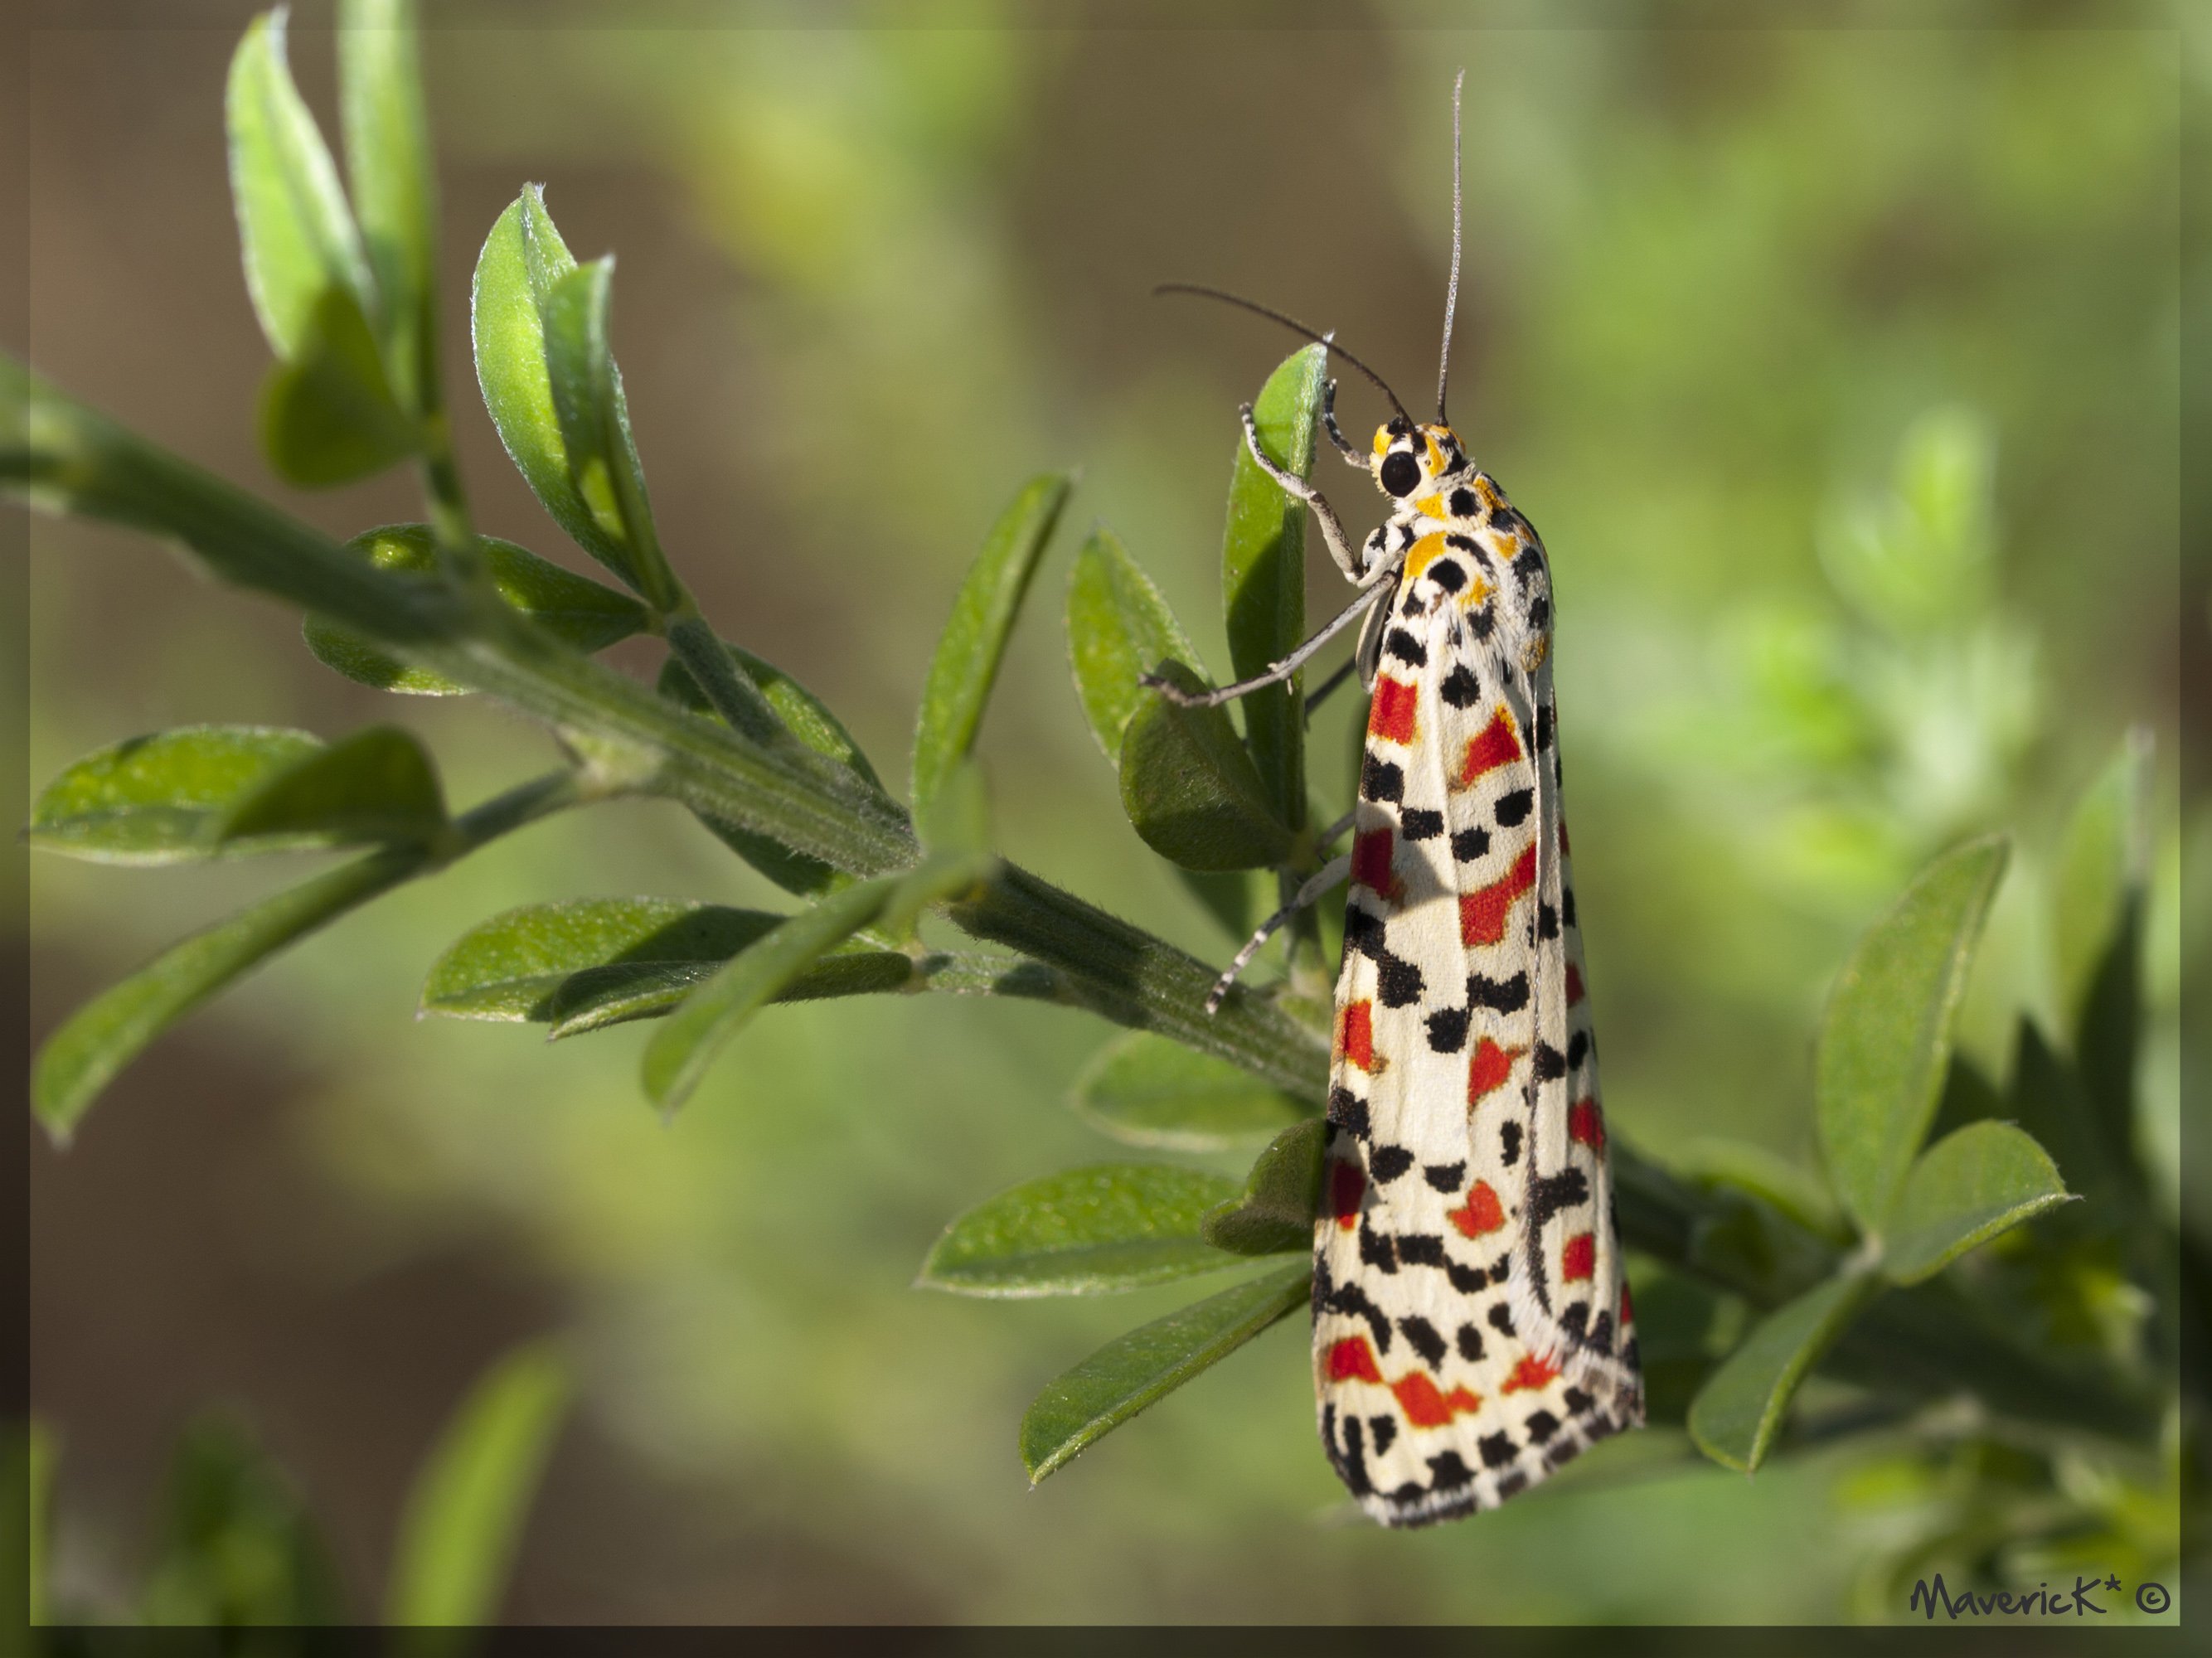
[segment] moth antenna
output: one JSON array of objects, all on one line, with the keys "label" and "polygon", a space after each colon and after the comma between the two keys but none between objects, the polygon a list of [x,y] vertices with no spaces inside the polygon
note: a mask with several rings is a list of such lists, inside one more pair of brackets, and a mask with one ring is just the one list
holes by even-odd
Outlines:
[{"label": "moth antenna", "polygon": [[1449,426],[1446,401],[1449,357],[1462,260],[1462,102],[1465,75],[1463,67],[1455,77],[1453,102],[1452,239],[1450,268],[1440,356],[1437,403],[1438,424]]},{"label": "moth antenna", "polygon": [[1152,290],[1154,296],[1182,293],[1215,299],[1268,318],[1312,341],[1321,344],[1363,374],[1381,390],[1400,417],[1410,426],[1415,424],[1398,397],[1375,370],[1334,341],[1333,335],[1324,334],[1275,309],[1226,291],[1194,283],[1170,282],[1158,285]]}]

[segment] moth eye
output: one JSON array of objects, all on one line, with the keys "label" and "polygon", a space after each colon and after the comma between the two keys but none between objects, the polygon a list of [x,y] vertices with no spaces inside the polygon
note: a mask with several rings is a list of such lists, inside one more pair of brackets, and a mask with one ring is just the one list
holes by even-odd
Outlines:
[{"label": "moth eye", "polygon": [[1411,493],[1419,484],[1421,476],[1420,469],[1411,452],[1398,451],[1384,458],[1379,470],[1379,479],[1383,488],[1394,496],[1402,497]]}]

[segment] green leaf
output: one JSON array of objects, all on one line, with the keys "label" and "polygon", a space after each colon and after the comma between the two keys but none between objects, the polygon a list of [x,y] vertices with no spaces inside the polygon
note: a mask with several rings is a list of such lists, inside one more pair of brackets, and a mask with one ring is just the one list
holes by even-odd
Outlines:
[{"label": "green leaf", "polygon": [[[842,764],[874,787],[881,788],[879,779],[864,753],[829,708],[783,671],[739,647],[723,643],[736,666],[757,687],[786,726],[806,747]],[[851,884],[851,879],[820,860],[787,848],[772,838],[744,829],[712,815],[700,814],[705,825],[742,858],[780,887],[799,896],[816,897]],[[684,661],[672,654],[664,663],[659,683],[659,694],[707,718],[721,720]]]},{"label": "green leaf", "polygon": [[[1220,872],[1278,865],[1291,855],[1295,839],[1271,806],[1267,790],[1224,709],[1219,707],[1184,707],[1154,693],[1126,727],[1119,776],[1124,809],[1143,841],[1163,856],[1187,869]],[[1158,670],[1187,692],[1204,686],[1180,663],[1163,662]]]},{"label": "green leaf", "polygon": [[325,1545],[292,1482],[243,1425],[217,1414],[194,1422],[183,1431],[172,1455],[163,1497],[163,1530],[136,1612],[148,1625],[235,1628],[334,1625],[345,1616],[341,1589]]},{"label": "green leaf", "polygon": [[1823,1018],[1815,1054],[1815,1095],[1819,1131],[1830,1177],[1847,1212],[1869,1233],[1881,1230],[1935,1114],[1949,1057],[1953,1022],[1988,907],[2005,865],[2006,844],[1991,836],[1960,847],[1929,865],[1893,909],[1864,934],[1838,978]]},{"label": "green leaf", "polygon": [[314,835],[331,844],[432,842],[448,824],[441,790],[429,757],[412,734],[395,726],[375,726],[308,755],[269,778],[234,804],[214,827],[218,841],[283,835]]},{"label": "green leaf", "polygon": [[383,1619],[392,1625],[473,1626],[493,1623],[532,1501],[568,1405],[570,1386],[566,1369],[550,1350],[531,1345],[504,1357],[476,1384],[447,1426],[410,1489],[400,1525]]},{"label": "green leaf", "polygon": [[436,222],[435,185],[419,70],[416,9],[410,0],[341,0],[338,16],[339,101],[349,179],[365,250],[382,301],[390,377],[404,406],[420,414],[437,407]]},{"label": "green leaf", "polygon": [[1714,1461],[1744,1473],[1754,1472],[1767,1455],[1796,1389],[1851,1319],[1879,1286],[1879,1280],[1862,1274],[1834,1277],[1792,1301],[1764,1320],[1711,1376],[1692,1402],[1688,1415],[1688,1430],[1699,1448]]},{"label": "green leaf", "polygon": [[1072,665],[1079,697],[1095,738],[1109,761],[1119,761],[1125,729],[1147,698],[1139,681],[1152,665],[1168,659],[1195,664],[1197,654],[1155,586],[1115,536],[1103,528],[1095,530],[1076,556],[1066,596],[1066,627]]},{"label": "green leaf", "polygon": [[1931,1146],[1914,1165],[1890,1221],[1883,1271],[1896,1284],[1912,1284],[1932,1276],[1963,1254],[2042,1212],[2067,1200],[2069,1194],[2054,1164],[2033,1137],[2010,1124],[1983,1121],[1960,1129]]},{"label": "green leaf", "polygon": [[369,476],[414,453],[421,441],[417,421],[401,406],[390,384],[378,343],[354,293],[334,282],[318,296],[295,352],[274,366],[264,387],[260,407],[260,434],[264,452],[278,475],[298,488],[331,488]]},{"label": "green leaf", "polygon": [[1198,1228],[1206,1212],[1236,1193],[1234,1183],[1219,1175],[1169,1166],[1107,1164],[1065,1172],[1018,1185],[964,1212],[951,1223],[927,1254],[916,1284],[972,1297],[1011,1297],[1097,1294],[1138,1288],[1234,1266],[1237,1261],[1201,1240]]},{"label": "green leaf", "polygon": [[913,757],[912,799],[918,816],[925,814],[943,779],[973,748],[1023,598],[1071,489],[1072,479],[1066,474],[1045,474],[1030,480],[995,524],[963,582],[950,619],[939,638],[925,684]]},{"label": "green leaf", "polygon": [[[524,906],[490,919],[455,940],[432,967],[420,999],[423,1014],[475,1020],[550,1023],[556,1038],[665,1012],[678,1005],[725,962],[759,941],[785,918],[775,914],[661,898],[577,900]],[[897,952],[840,949],[799,975],[777,999],[796,1000],[897,988],[912,980],[914,961]]]},{"label": "green leaf", "polygon": [[889,876],[850,887],[825,897],[813,908],[786,920],[734,957],[690,995],[647,1044],[641,1078],[647,1097],[665,1112],[672,1112],[689,1097],[720,1049],[758,1008],[772,1000],[817,959],[873,920],[885,909],[901,882]]},{"label": "green leaf", "polygon": [[641,592],[663,612],[678,609],[684,597],[660,549],[629,424],[621,379],[611,353],[610,340],[613,260],[611,254],[560,276],[548,287],[540,307],[550,387],[573,486],[603,535],[628,549],[628,562]]},{"label": "green leaf", "polygon": [[1328,1124],[1315,1116],[1282,1132],[1261,1154],[1249,1172],[1242,1196],[1208,1212],[1201,1224],[1201,1236],[1218,1248],[1245,1255],[1307,1251],[1314,1248],[1315,1220],[1320,1213]]},{"label": "green leaf", "polygon": [[40,793],[27,833],[33,847],[101,863],[156,865],[250,853],[315,849],[332,843],[317,834],[292,834],[217,842],[213,831],[229,811],[275,776],[324,749],[321,740],[307,732],[275,727],[198,726],[137,738],[106,747],[70,766]]},{"label": "green leaf", "polygon": [[1121,1336],[1050,1382],[1030,1406],[1020,1426],[1020,1452],[1032,1484],[1040,1482],[1100,1437],[1218,1362],[1273,1323],[1306,1307],[1310,1295],[1310,1266],[1304,1262],[1268,1272]]},{"label": "green leaf", "polygon": [[9,1506],[0,1518],[0,1556],[6,1563],[0,1571],[0,1592],[10,1592],[7,1602],[22,1607],[28,1627],[41,1627],[50,1620],[50,1575],[52,1489],[58,1448],[53,1434],[45,1423],[33,1418],[7,1424],[0,1431],[5,1441],[4,1456],[0,1456],[0,1491],[7,1493]]},{"label": "green leaf", "polygon": [[662,610],[673,609],[679,595],[663,564],[643,491],[617,373],[606,347],[607,268],[592,276],[580,270],[545,210],[541,188],[532,185],[501,215],[481,251],[472,284],[472,337],[480,389],[508,453],[542,504],[582,548]]},{"label": "green leaf", "polygon": [[[1305,507],[1261,471],[1238,435],[1222,555],[1224,598],[1232,671],[1238,680],[1263,674],[1304,640],[1306,627],[1304,568]],[[1303,675],[1243,698],[1247,741],[1273,815],[1292,830],[1304,826],[1306,806]],[[1327,357],[1326,349],[1316,343],[1293,353],[1270,377],[1253,405],[1261,447],[1275,463],[1302,477],[1310,473]]]},{"label": "green leaf", "polygon": [[363,859],[261,902],[180,942],[78,1010],[46,1042],[33,1064],[33,1111],[57,1143],[66,1143],[78,1121],[109,1081],[155,1039],[194,1008],[279,950],[414,872],[417,861],[400,854]]},{"label": "green leaf", "polygon": [[377,298],[369,265],[331,155],[288,70],[285,51],[286,10],[282,7],[253,20],[232,58],[226,95],[226,117],[230,175],[247,287],[263,331],[276,355],[288,362],[300,360],[314,333],[317,311],[333,287],[349,294],[362,318],[377,314]]},{"label": "green leaf", "polygon": [[2111,1215],[2110,1204],[2121,1194],[2112,1152],[2106,1145],[2097,1108],[2077,1072],[2052,1048],[2033,1021],[2023,1015],[2016,1025],[2014,1054],[2007,1099],[2008,1112],[2054,1159],[2069,1188],[2093,1196],[2097,1209]]},{"label": "green leaf", "polygon": [[1258,1144],[1313,1114],[1310,1104],[1265,1084],[1235,1065],[1144,1031],[1121,1035],[1100,1052],[1074,1085],[1071,1102],[1077,1113],[1105,1133],[1127,1144],[1184,1151],[1216,1151]]},{"label": "green leaf", "polygon": [[2069,1029],[2078,1024],[2099,969],[2125,920],[2129,902],[2144,887],[2148,859],[2148,804],[2152,738],[2147,729],[2131,729],[2105,769],[2076,805],[2063,839],[2054,883],[2054,927],[2061,1004]]},{"label": "green leaf", "polygon": [[[516,610],[580,653],[591,654],[647,628],[650,614],[635,598],[560,567],[512,543],[491,537],[478,537],[477,545],[498,592]],[[468,688],[429,669],[411,665],[377,647],[368,637],[327,618],[310,616],[302,625],[306,641],[318,659],[345,677],[376,688],[407,695],[447,695],[468,694]],[[345,544],[380,569],[435,580],[439,570],[436,534],[428,524],[398,524],[366,531]]]}]

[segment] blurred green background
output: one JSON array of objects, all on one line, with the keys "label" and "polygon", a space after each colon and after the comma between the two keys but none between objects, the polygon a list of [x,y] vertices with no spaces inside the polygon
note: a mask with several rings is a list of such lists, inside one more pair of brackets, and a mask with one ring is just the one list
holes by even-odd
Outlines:
[{"label": "blurred green background", "polygon": [[[1222,669],[1215,573],[1237,405],[1293,343],[1235,312],[1146,296],[1170,277],[1221,283],[1334,329],[1419,406],[1432,374],[1449,238],[1449,82],[1467,67],[1468,260],[1453,386],[1456,427],[1546,536],[1560,598],[1559,659],[1584,926],[1614,1121],[1665,1162],[1724,1135],[1812,1167],[1807,1033],[1847,943],[1929,853],[1985,827],[2021,837],[1968,1005],[1967,1048],[2001,1072],[2014,1011],[2051,1011],[2043,872],[2063,813],[2132,724],[2152,732],[2158,781],[2143,1141],[2172,1189],[2212,1187],[2181,1156],[2179,979],[2207,937],[2178,897],[2183,846],[2212,851],[2203,779],[2181,775],[2185,628],[2205,625],[2206,552],[2183,541],[2179,333],[2212,308],[2183,278],[2180,100],[2212,88],[2174,31],[1960,30],[1431,32],[1381,6],[1344,31],[960,27],[746,27],[518,28],[497,9],[434,5],[426,63],[443,172],[449,377],[479,527],[583,567],[508,467],[469,381],[465,277],[483,233],[523,181],[538,180],[577,254],[619,252],[615,338],[664,540],[720,631],[804,677],[895,775],[931,645],[982,531],[1030,472],[1079,463],[1084,483],[1008,664],[983,742],[1008,855],[1212,959],[1232,947],[1130,831],[1072,693],[1056,618],[1066,550],[1094,519],[1120,532]],[[568,895],[674,894],[756,904],[777,896],[674,807],[624,803],[537,828],[317,938],[155,1049],[58,1156],[33,1136],[33,1398],[62,1442],[58,1594],[116,1605],[146,1570],[150,1495],[179,1426],[210,1400],[235,1401],[324,1521],[352,1604],[374,1607],[407,1475],[468,1379],[517,1338],[550,1334],[579,1370],[580,1400],[528,1533],[506,1613],[529,1620],[1816,1620],[1899,1616],[1882,1564],[1934,1497],[1902,1446],[1874,1441],[1731,1476],[1662,1433],[1467,1525],[1388,1536],[1352,1517],[1316,1446],[1295,1320],[1030,1492],[1012,1448],[1021,1409],[1050,1375],[1187,1290],[1078,1303],[965,1303],[908,1287],[944,1221],[1011,1181],[1114,1154],[1062,1102],[1107,1028],[1060,1009],[899,998],[781,1009],[756,1024],[672,1126],[638,1097],[634,1029],[550,1049],[527,1031],[410,1023],[422,970],[448,937],[507,905]],[[420,513],[404,480],[290,497],[257,459],[252,412],[266,360],[239,276],[221,139],[222,69],[251,7],[198,6],[193,28],[46,29],[31,37],[32,362],[65,387],[338,534]],[[493,708],[380,697],[322,670],[285,614],[214,590],[117,531],[40,521],[31,576],[32,780],[110,740],[191,720],[416,727],[466,802],[539,769],[544,738]],[[33,866],[33,1033],[161,944],[290,874],[259,865],[140,872],[43,861]],[[1316,795],[1346,799],[1356,711],[1345,698],[1316,728]],[[293,67],[329,124],[327,15],[301,8]],[[1376,504],[1333,465],[1322,479],[1363,531]],[[1346,427],[1376,419],[1379,400],[1347,380]],[[1316,556],[1313,610],[1334,610],[1336,577]]]}]

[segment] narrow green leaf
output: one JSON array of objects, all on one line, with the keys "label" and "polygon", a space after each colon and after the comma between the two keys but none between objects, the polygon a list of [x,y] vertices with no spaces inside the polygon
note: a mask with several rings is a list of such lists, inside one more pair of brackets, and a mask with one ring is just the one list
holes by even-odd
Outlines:
[{"label": "narrow green leaf", "polygon": [[365,250],[383,304],[387,367],[404,406],[419,415],[437,406],[436,227],[435,186],[419,70],[416,9],[411,0],[341,0],[338,14],[339,100],[348,174]]},{"label": "narrow green leaf", "polygon": [[137,1621],[159,1626],[190,1625],[235,1631],[258,1627],[325,1625],[343,1620],[342,1588],[309,1509],[287,1473],[243,1424],[225,1414],[210,1413],[188,1424],[175,1442],[162,1494],[161,1532],[135,1612]]},{"label": "narrow green leaf", "polygon": [[393,726],[374,726],[309,755],[270,777],[231,807],[213,829],[218,841],[283,835],[324,836],[331,844],[430,842],[442,833],[447,823],[441,790],[429,757],[412,734]]},{"label": "narrow green leaf", "polygon": [[184,940],[79,1009],[41,1048],[33,1063],[32,1084],[33,1112],[58,1143],[66,1143],[82,1115],[112,1078],[155,1039],[198,1005],[283,947],[405,878],[416,866],[413,859],[398,853],[364,859],[273,896]]},{"label": "narrow green leaf", "polygon": [[[1232,671],[1238,680],[1262,674],[1302,641],[1306,629],[1304,565],[1305,506],[1285,494],[1255,463],[1238,434],[1222,557],[1224,600]],[[1242,700],[1249,750],[1274,817],[1293,830],[1304,826],[1306,807],[1303,675]],[[1253,405],[1261,448],[1277,464],[1300,476],[1310,474],[1327,357],[1325,348],[1315,343],[1291,355],[1270,377]]]},{"label": "narrow green leaf", "polygon": [[[477,545],[498,592],[515,610],[579,652],[588,655],[646,629],[651,621],[645,607],[630,597],[550,562],[509,541],[479,536]],[[306,641],[318,659],[349,679],[400,694],[440,695],[467,695],[468,688],[431,670],[408,664],[377,647],[367,636],[329,619],[311,615],[302,625]],[[378,568],[433,580],[439,574],[435,533],[428,524],[399,524],[366,531],[345,544]]]},{"label": "narrow green leaf", "polygon": [[1315,1116],[1280,1133],[1254,1162],[1241,1197],[1209,1212],[1201,1224],[1201,1235],[1215,1247],[1241,1254],[1254,1255],[1310,1250],[1314,1246],[1314,1224],[1321,1208],[1328,1125]]},{"label": "narrow green leaf", "polygon": [[1040,1482],[1100,1437],[1224,1358],[1271,1325],[1308,1305],[1312,1269],[1304,1262],[1266,1272],[1120,1337],[1049,1383],[1030,1406],[1020,1426],[1020,1453],[1033,1485]]},{"label": "narrow green leaf", "polygon": [[1030,480],[995,524],[963,582],[946,628],[940,635],[925,684],[913,757],[912,799],[918,814],[924,814],[944,778],[973,748],[1023,598],[1071,489],[1073,480],[1066,474],[1046,474]]},{"label": "narrow green leaf", "polygon": [[2131,730],[2102,773],[2075,806],[2063,843],[2054,884],[2054,926],[2061,1004],[2069,1029],[2079,1024],[2095,975],[2123,923],[2130,897],[2141,891],[2146,878],[2148,853],[2147,808],[2152,740],[2148,730]]},{"label": "narrow green leaf", "polygon": [[1822,1021],[1815,1056],[1815,1096],[1820,1141],[1832,1181],[1846,1211],[1866,1232],[1880,1231],[1936,1112],[1950,1052],[1953,1020],[1988,907],[2005,865],[2006,843],[1991,836],[1960,847],[1929,865],[1894,907],[1863,935],[1836,982]]},{"label": "narrow green leaf", "polygon": [[501,215],[480,253],[472,283],[472,339],[480,389],[508,453],[539,501],[580,547],[649,599],[672,609],[654,584],[666,580],[656,544],[642,550],[632,537],[651,533],[649,514],[641,525],[627,515],[626,491],[636,461],[611,356],[601,366],[594,348],[605,348],[604,286],[588,279],[568,291],[558,353],[549,338],[555,292],[580,270],[544,208],[541,187],[531,185]]},{"label": "narrow green leaf", "polygon": [[665,1112],[672,1112],[689,1097],[721,1048],[758,1008],[767,1004],[821,957],[878,918],[901,883],[890,876],[853,886],[823,898],[817,906],[785,920],[738,954],[692,993],[649,1041],[643,1057],[641,1079],[647,1097]]},{"label": "narrow green leaf", "polygon": [[1712,1376],[1691,1404],[1687,1424],[1692,1436],[1708,1457],[1745,1473],[1755,1471],[1768,1453],[1796,1388],[1854,1315],[1879,1287],[1879,1280],[1868,1275],[1843,1275],[1830,1279],[1768,1315]]},{"label": "narrow green leaf", "polygon": [[217,842],[213,829],[228,811],[273,777],[323,749],[321,740],[307,732],[273,727],[198,725],[132,738],[102,749],[68,767],[41,793],[33,808],[27,835],[33,847],[99,862],[151,866],[246,853],[313,849],[332,844],[324,835],[295,834]]},{"label": "narrow green leaf", "polygon": [[1066,620],[1071,661],[1079,697],[1095,738],[1109,761],[1119,761],[1126,726],[1148,698],[1139,681],[1152,665],[1168,659],[1195,665],[1195,651],[1151,580],[1111,531],[1096,529],[1076,556],[1068,588]]},{"label": "narrow green leaf", "polygon": [[610,339],[613,259],[610,254],[554,279],[541,300],[540,312],[553,404],[576,495],[604,536],[627,550],[627,562],[640,592],[662,612],[677,610],[684,597],[660,548],[629,424],[621,379],[612,356]]},{"label": "narrow green leaf", "polygon": [[[1222,707],[1183,707],[1156,694],[1149,695],[1125,731],[1119,778],[1124,809],[1146,844],[1186,869],[1218,872],[1281,864],[1293,851],[1293,835],[1274,813],[1264,783]],[[1182,664],[1164,661],[1158,670],[1187,691],[1204,687]]]},{"label": "narrow green leaf", "polygon": [[289,72],[285,51],[286,9],[280,8],[254,19],[233,56],[226,94],[226,120],[230,175],[247,287],[262,329],[276,355],[289,362],[299,359],[313,331],[315,313],[328,288],[341,288],[352,296],[362,316],[374,317],[379,307],[368,263],[330,154]]},{"label": "narrow green leaf", "polygon": [[1010,1298],[1095,1294],[1133,1289],[1235,1266],[1236,1260],[1204,1242],[1198,1231],[1203,1214],[1236,1193],[1234,1182],[1212,1173],[1160,1165],[1108,1164],[1075,1169],[1024,1182],[964,1212],[951,1223],[929,1251],[916,1280],[917,1285],[975,1297]]},{"label": "narrow green leaf", "polygon": [[5,1438],[4,1469],[0,1469],[0,1489],[8,1494],[9,1508],[0,1517],[0,1550],[4,1552],[5,1567],[0,1569],[0,1592],[12,1591],[8,1602],[23,1607],[28,1627],[44,1626],[50,1619],[49,1588],[52,1491],[58,1449],[52,1431],[36,1418],[9,1423],[0,1432]]},{"label": "narrow green leaf", "polygon": [[1891,1218],[1883,1270],[1893,1283],[1911,1284],[1932,1276],[1964,1253],[2069,1198],[2055,1165],[2033,1137],[2010,1124],[1985,1121],[1963,1127],[1929,1147],[1914,1166]]},{"label": "narrow green leaf", "polygon": [[[422,993],[420,1011],[426,1015],[487,1021],[550,1023],[556,1039],[669,1011],[734,955],[757,943],[785,918],[771,914],[659,898],[575,900],[526,906],[494,917],[456,939],[433,966]],[[797,977],[776,999],[798,1000],[898,989],[912,981],[915,963],[905,954],[847,946],[834,950]]]},{"label": "narrow green leaf", "polygon": [[1309,1104],[1261,1081],[1227,1060],[1197,1053],[1160,1036],[1140,1031],[1127,1033],[1103,1048],[1075,1084],[1071,1102],[1079,1115],[1114,1138],[1133,1145],[1189,1151],[1222,1151],[1263,1142],[1312,1114]]},{"label": "narrow green leaf", "polygon": [[[757,686],[785,725],[805,746],[845,766],[872,786],[881,787],[878,775],[852,736],[825,704],[782,670],[740,647],[724,641],[724,647],[737,666]],[[672,655],[663,664],[658,683],[659,693],[697,714],[720,720],[684,662]]]},{"label": "narrow green leaf", "polygon": [[334,281],[318,297],[295,354],[274,366],[264,385],[260,404],[260,434],[264,452],[278,475],[301,489],[327,488],[364,478],[410,456],[420,444],[417,420],[399,405],[369,321],[352,291]]},{"label": "narrow green leaf", "polygon": [[550,1350],[532,1345],[511,1353],[496,1363],[470,1391],[415,1479],[402,1516],[383,1618],[391,1625],[475,1626],[493,1623],[544,1468],[566,1412],[571,1387],[566,1368]]}]

